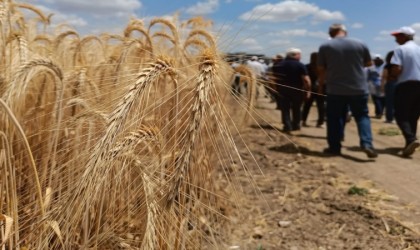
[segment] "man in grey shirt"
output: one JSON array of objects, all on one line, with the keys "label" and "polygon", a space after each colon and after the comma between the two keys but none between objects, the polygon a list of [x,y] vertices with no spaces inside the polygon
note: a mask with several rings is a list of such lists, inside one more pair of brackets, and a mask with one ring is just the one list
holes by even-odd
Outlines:
[{"label": "man in grey shirt", "polygon": [[365,67],[372,65],[370,53],[366,45],[358,40],[347,37],[347,32],[345,26],[341,24],[334,24],[330,26],[329,33],[331,39],[320,46],[318,54],[319,88],[319,93],[322,93],[325,84],[326,89],[327,113],[327,139],[329,147],[324,150],[325,153],[335,155],[341,155],[341,140],[344,134],[344,127],[346,120],[346,115],[349,107],[354,117],[358,128],[361,148],[369,158],[376,158],[377,154],[373,147],[372,140],[371,126],[368,109],[368,85]]}]

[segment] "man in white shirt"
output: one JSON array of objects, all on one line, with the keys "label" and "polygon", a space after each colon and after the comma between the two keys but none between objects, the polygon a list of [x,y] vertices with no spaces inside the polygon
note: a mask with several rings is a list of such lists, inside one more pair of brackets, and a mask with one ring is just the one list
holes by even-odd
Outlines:
[{"label": "man in white shirt", "polygon": [[262,77],[265,70],[264,69],[263,65],[259,62],[258,63],[258,58],[257,56],[253,56],[252,55],[251,60],[247,61],[247,65],[252,71],[255,75],[257,79],[261,78]]},{"label": "man in white shirt", "polygon": [[408,157],[412,155],[420,145],[420,142],[416,139],[417,123],[420,116],[420,47],[412,40],[416,32],[410,27],[402,27],[398,30],[391,33],[395,38],[396,42],[401,46],[395,49],[394,54],[391,60],[392,67],[390,73],[398,77],[395,95],[395,116],[397,123],[405,138],[406,144],[403,150],[403,156]]},{"label": "man in white shirt", "polygon": [[251,60],[247,61],[247,65],[251,70],[255,76],[256,80],[256,95],[257,99],[259,95],[259,89],[262,83],[264,83],[265,79],[264,78],[265,70],[262,64],[258,61],[258,57],[257,56],[253,56],[252,55]]}]

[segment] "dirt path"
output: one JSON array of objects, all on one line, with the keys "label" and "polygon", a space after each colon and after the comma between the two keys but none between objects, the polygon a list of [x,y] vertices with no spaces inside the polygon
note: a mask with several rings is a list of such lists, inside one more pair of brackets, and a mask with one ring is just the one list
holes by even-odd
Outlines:
[{"label": "dirt path", "polygon": [[[287,135],[281,132],[280,111],[275,109],[275,104],[263,97],[257,100],[254,118],[251,123],[234,136],[241,159],[228,159],[221,169],[218,188],[228,199],[220,207],[229,222],[217,234],[224,239],[224,246],[211,246],[202,249],[250,249],[269,250],[273,249],[299,250],[316,249],[320,250],[335,249],[406,249],[420,249],[420,215],[420,198],[416,193],[420,186],[420,152],[416,153],[412,159],[405,159],[398,156],[398,149],[403,142],[401,136],[380,135],[379,132],[385,128],[388,133],[397,127],[372,119],[375,145],[380,154],[376,160],[369,160],[358,148],[358,138],[354,121],[347,124],[343,155],[339,157],[327,157],[321,152],[326,146],[325,130],[314,126]],[[308,123],[315,125],[316,108],[314,108]],[[235,117],[241,119],[240,115],[235,113]]]},{"label": "dirt path", "polygon": [[[387,193],[393,196],[403,204],[407,204],[407,211],[400,211],[407,221],[410,221],[415,228],[420,232],[420,217],[418,211],[420,211],[420,151],[417,151],[412,157],[408,159],[401,156],[401,147],[405,144],[402,135],[391,135],[394,131],[398,132],[398,128],[396,124],[385,124],[382,119],[371,118],[374,145],[378,152],[379,156],[375,160],[368,159],[364,153],[359,150],[359,139],[356,124],[354,119],[346,125],[345,134],[345,140],[343,143],[342,156],[324,158],[331,162],[335,162],[338,169],[343,171],[356,182],[371,180],[374,187]],[[321,153],[324,148],[327,147],[325,128],[319,128],[315,127],[317,114],[316,107],[312,107],[308,121],[309,127],[303,127],[301,131],[293,133],[290,138],[303,148],[303,154],[324,157]],[[274,105],[269,103],[267,99],[259,99],[259,104],[265,108],[263,112],[265,119],[270,119],[271,124],[277,124],[281,128],[279,120],[276,120],[276,115],[268,115],[276,112],[279,118],[279,111],[274,110]],[[373,106],[369,109],[373,112]]]}]

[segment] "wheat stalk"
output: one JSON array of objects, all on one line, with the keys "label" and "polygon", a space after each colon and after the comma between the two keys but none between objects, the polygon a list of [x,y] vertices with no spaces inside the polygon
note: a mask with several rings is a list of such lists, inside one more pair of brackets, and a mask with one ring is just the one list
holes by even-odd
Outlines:
[{"label": "wheat stalk", "polygon": [[42,11],[32,5],[27,4],[23,3],[12,3],[13,7],[17,7],[27,9],[32,11],[38,15],[41,21],[45,24],[50,24],[50,17],[52,16],[45,16]]},{"label": "wheat stalk", "polygon": [[178,195],[180,187],[188,171],[192,153],[196,140],[200,131],[200,128],[207,109],[210,92],[214,86],[214,77],[216,73],[215,68],[216,66],[214,52],[207,51],[203,54],[199,68],[199,73],[196,80],[197,84],[195,88],[195,94],[191,110],[191,114],[183,149],[179,154],[173,175],[173,183],[169,188],[167,200],[167,205],[171,206]]},{"label": "wheat stalk", "polygon": [[212,49],[215,49],[216,47],[216,43],[211,34],[205,30],[199,29],[195,29],[190,32],[188,37],[187,40],[193,38],[195,36],[201,36],[205,38],[205,39],[209,44]]},{"label": "wheat stalk", "polygon": [[7,115],[10,119],[18,131],[19,136],[20,135],[29,158],[30,165],[32,169],[34,177],[36,183],[37,193],[38,199],[37,200],[39,204],[41,213],[41,217],[45,215],[45,209],[40,182],[39,180],[37,168],[34,160],[30,146],[28,142],[25,134],[21,126],[11,110],[5,102],[0,98],[0,106],[5,110]]},{"label": "wheat stalk", "polygon": [[100,193],[104,186],[104,181],[108,179],[107,177],[110,171],[108,164],[112,159],[110,153],[112,148],[118,135],[121,131],[127,118],[127,115],[131,109],[135,100],[144,90],[148,86],[156,80],[161,74],[174,72],[169,63],[163,59],[158,59],[151,66],[142,70],[139,74],[135,82],[109,116],[109,121],[105,133],[102,137],[96,144],[87,163],[86,163],[84,172],[79,180],[75,190],[69,194],[69,199],[64,201],[66,205],[65,212],[61,211],[54,215],[62,225],[64,234],[67,238],[67,242],[72,237],[80,220],[83,216],[84,210],[89,211],[87,204],[87,200],[91,204],[95,204],[100,197]]},{"label": "wheat stalk", "polygon": [[150,55],[153,55],[153,43],[151,38],[149,35],[148,31],[144,29],[144,27],[137,25],[128,25],[124,31],[124,37],[129,38],[131,37],[131,33],[134,31],[137,31],[141,33],[144,37],[146,39],[147,47],[146,49],[150,52]]}]

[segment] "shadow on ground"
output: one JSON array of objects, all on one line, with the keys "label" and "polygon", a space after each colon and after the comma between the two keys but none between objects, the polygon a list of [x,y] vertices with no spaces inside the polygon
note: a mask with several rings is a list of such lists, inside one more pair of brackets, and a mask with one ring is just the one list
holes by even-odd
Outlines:
[{"label": "shadow on ground", "polygon": [[345,154],[341,154],[340,156],[329,155],[322,152],[310,150],[311,149],[291,143],[288,143],[283,145],[270,147],[269,150],[285,153],[294,154],[300,153],[304,155],[311,156],[321,157],[324,158],[339,157],[361,163],[370,162],[374,162],[374,160],[372,159],[363,159],[349,155]]}]

